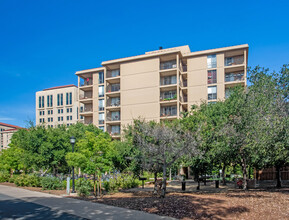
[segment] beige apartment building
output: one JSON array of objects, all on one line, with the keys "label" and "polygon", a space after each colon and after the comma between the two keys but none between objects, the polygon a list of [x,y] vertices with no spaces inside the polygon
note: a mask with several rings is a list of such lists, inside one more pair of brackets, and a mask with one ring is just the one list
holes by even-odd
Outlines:
[{"label": "beige apartment building", "polygon": [[44,125],[48,127],[54,127],[58,125],[64,124],[64,125],[68,126],[75,123],[79,120],[78,115],[78,97],[78,90],[77,86],[73,85],[64,85],[66,86],[61,86],[49,88],[42,91],[36,92],[36,125]]},{"label": "beige apartment building", "polygon": [[81,104],[83,107],[78,114],[83,117],[83,121],[86,125],[91,123],[108,132],[115,138],[119,138],[122,127],[130,123],[135,119],[140,117],[149,120],[161,121],[162,120],[173,120],[181,117],[181,112],[189,112],[192,105],[199,104],[203,101],[213,102],[224,99],[230,95],[230,88],[240,84],[246,87],[246,74],[248,55],[248,44],[195,52],[191,52],[189,46],[184,46],[147,52],[141,55],[118,59],[102,62],[102,67],[75,72],[78,78],[79,110]]},{"label": "beige apartment building", "polygon": [[5,149],[9,148],[9,143],[10,145],[12,135],[18,130],[23,128],[18,126],[17,126],[0,122],[0,151],[1,151]]}]

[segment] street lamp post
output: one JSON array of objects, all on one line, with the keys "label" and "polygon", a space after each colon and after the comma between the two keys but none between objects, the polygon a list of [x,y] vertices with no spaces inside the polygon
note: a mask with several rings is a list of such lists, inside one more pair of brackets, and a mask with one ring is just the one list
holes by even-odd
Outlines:
[{"label": "street lamp post", "polygon": [[[72,166],[72,193],[75,193],[75,185],[74,170],[74,166]],[[72,152],[74,152],[74,145],[76,140],[77,139],[73,136],[70,137],[70,142],[72,146]]]}]

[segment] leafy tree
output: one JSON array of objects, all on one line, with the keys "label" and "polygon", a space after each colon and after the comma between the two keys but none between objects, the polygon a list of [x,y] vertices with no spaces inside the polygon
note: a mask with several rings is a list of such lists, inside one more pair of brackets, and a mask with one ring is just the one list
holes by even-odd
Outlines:
[{"label": "leafy tree", "polygon": [[199,153],[196,148],[197,143],[193,136],[190,132],[183,131],[180,126],[169,127],[168,125],[155,123],[156,122],[145,122],[141,120],[135,120],[133,125],[129,127],[127,132],[131,132],[133,144],[140,152],[137,159],[141,160],[142,167],[147,170],[151,170],[158,171],[161,166],[163,174],[162,192],[160,196],[165,197],[166,187],[167,169],[171,167],[174,162],[175,162],[183,156],[188,154],[195,155]]}]

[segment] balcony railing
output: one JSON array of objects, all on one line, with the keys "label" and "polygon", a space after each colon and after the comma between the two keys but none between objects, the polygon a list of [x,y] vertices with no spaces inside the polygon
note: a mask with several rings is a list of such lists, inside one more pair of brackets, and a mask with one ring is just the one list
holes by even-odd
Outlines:
[{"label": "balcony railing", "polygon": [[161,92],[160,99],[162,101],[166,101],[175,100],[177,99],[177,95],[176,92],[163,92],[162,94]]},{"label": "balcony railing", "polygon": [[109,78],[116,77],[120,76],[120,70],[111,70],[113,71],[108,71],[106,75],[106,78]]},{"label": "balcony railing", "polygon": [[121,131],[121,130],[120,126],[116,126],[118,125],[114,126],[109,126],[107,130],[110,135],[115,136],[119,136]]},{"label": "balcony railing", "polygon": [[108,101],[110,102],[107,102],[107,107],[116,107],[120,106],[120,100],[115,102]]},{"label": "balcony railing", "polygon": [[112,84],[106,87],[108,88],[106,89],[108,93],[109,92],[115,92],[120,91],[120,84]]},{"label": "balcony railing", "polygon": [[177,83],[176,76],[172,77],[169,77],[161,78],[160,83],[160,85],[173,85]]},{"label": "balcony railing", "polygon": [[184,96],[180,98],[181,102],[183,102],[183,103],[187,102],[187,96]]},{"label": "balcony railing", "polygon": [[175,106],[176,107],[172,106],[174,107],[165,107],[161,109],[160,116],[161,117],[177,116],[177,107]]},{"label": "balcony railing", "polygon": [[180,86],[183,87],[187,87],[187,80],[183,80],[185,81],[180,82]]},{"label": "balcony railing", "polygon": [[239,56],[230,57],[226,57],[225,60],[225,66],[239,65],[244,63],[244,57],[243,55],[239,55]]},{"label": "balcony railing", "polygon": [[160,68],[161,70],[172,69],[177,67],[176,60],[171,60],[173,61],[169,61],[160,63]]},{"label": "balcony railing", "polygon": [[120,115],[116,116],[107,116],[107,121],[120,121]]},{"label": "balcony railing", "polygon": [[91,107],[86,107],[88,108],[84,108],[80,110],[81,113],[90,112],[94,111],[93,110],[93,108]]},{"label": "balcony railing", "polygon": [[92,94],[87,94],[89,95],[86,94],[84,95],[80,95],[79,99],[80,97],[80,100],[87,99],[91,99],[92,98]]},{"label": "balcony railing", "polygon": [[87,86],[89,86],[93,84],[93,81],[91,80],[87,81],[85,81],[80,84],[80,87]]},{"label": "balcony railing", "polygon": [[225,74],[225,82],[229,82],[240,81],[244,81],[244,72],[237,72],[233,73],[229,73]]},{"label": "balcony railing", "polygon": [[104,120],[99,120],[99,124],[104,124]]}]

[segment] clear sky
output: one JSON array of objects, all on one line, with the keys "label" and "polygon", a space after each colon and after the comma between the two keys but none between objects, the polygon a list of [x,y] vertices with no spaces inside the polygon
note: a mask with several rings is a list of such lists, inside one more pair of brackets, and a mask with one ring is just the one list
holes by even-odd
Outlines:
[{"label": "clear sky", "polygon": [[189,45],[192,51],[202,50],[248,43],[249,47],[249,66],[260,65],[278,71],[282,65],[289,62],[289,19],[288,12],[289,4],[288,0],[213,1],[194,1],[168,0],[164,1],[152,0],[135,1],[59,0],[24,0],[0,0],[0,122],[24,126],[27,119],[35,120],[35,92],[50,87],[77,83],[76,71],[91,68],[99,67],[102,61],[118,58],[142,54],[146,51],[155,50],[160,46],[166,48],[184,45]]}]

